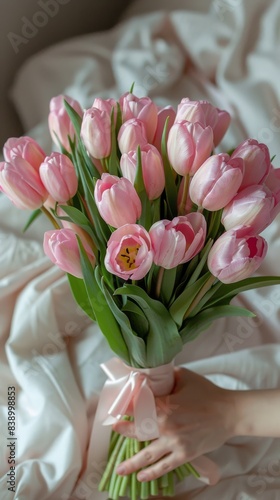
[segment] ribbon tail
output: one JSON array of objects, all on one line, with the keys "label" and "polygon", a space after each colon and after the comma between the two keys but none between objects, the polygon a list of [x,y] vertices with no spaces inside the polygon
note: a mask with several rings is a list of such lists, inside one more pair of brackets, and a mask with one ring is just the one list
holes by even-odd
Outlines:
[{"label": "ribbon tail", "polygon": [[154,395],[152,391],[148,385],[146,381],[144,381],[139,392],[136,396],[134,402],[134,418],[135,424],[136,436],[139,441],[146,441],[155,439],[159,437],[159,430],[158,426],[156,408]]}]

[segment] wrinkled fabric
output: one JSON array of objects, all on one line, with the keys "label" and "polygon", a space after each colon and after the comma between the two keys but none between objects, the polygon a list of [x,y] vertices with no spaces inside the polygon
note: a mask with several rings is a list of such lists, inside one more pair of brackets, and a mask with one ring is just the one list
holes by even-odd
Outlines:
[{"label": "wrinkled fabric", "polygon": [[[196,1],[138,0],[131,5],[120,24],[107,32],[91,34],[62,43],[34,56],[19,70],[11,95],[26,130],[50,153],[51,147],[47,125],[48,108],[51,97],[63,92],[78,100],[83,107],[90,107],[96,96],[117,98],[135,82],[135,94],[151,96],[159,105],[176,104],[184,97],[195,99],[209,99],[214,105],[227,110],[233,115],[233,122],[222,143],[222,149],[231,149],[249,136],[267,144],[272,156],[276,154],[274,165],[279,165],[280,149],[280,53],[280,5],[278,0],[216,0],[212,2]],[[0,342],[0,500],[96,500],[100,466],[87,461],[93,420],[99,395],[106,378],[99,365],[111,358],[112,354],[96,325],[92,324],[74,302],[65,275],[44,256],[42,248],[43,233],[51,227],[41,218],[23,235],[22,230],[29,214],[16,209],[4,196],[0,194],[0,309],[1,313]],[[175,362],[210,377],[217,384],[231,389],[268,388],[280,387],[280,354],[279,331],[280,290],[278,286],[248,292],[234,300],[236,304],[247,307],[255,312],[256,318],[225,318],[217,321],[194,341],[186,345]],[[205,486],[192,477],[178,487],[176,499],[276,500],[279,496],[280,482],[279,439],[235,438],[208,455],[221,469],[221,479],[216,486]],[[9,449],[7,445],[7,393],[10,386],[15,386],[17,406],[16,419],[16,493],[8,492],[7,481]],[[260,270],[260,275],[280,274],[280,216],[262,234],[269,242],[268,254]]]}]

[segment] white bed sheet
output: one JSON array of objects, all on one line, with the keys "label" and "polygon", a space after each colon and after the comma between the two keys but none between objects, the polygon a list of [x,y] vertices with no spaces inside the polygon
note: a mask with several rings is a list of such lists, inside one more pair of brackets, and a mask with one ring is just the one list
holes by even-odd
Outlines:
[{"label": "white bed sheet", "polygon": [[[137,95],[149,94],[160,104],[176,104],[184,96],[209,99],[218,106],[230,110],[234,117],[233,123],[223,142],[223,148],[230,148],[248,136],[266,142],[279,165],[280,149],[280,5],[278,0],[215,0],[211,3],[179,0],[173,2],[138,0],[130,8],[121,24],[108,32],[89,35],[66,42],[33,57],[19,72],[11,95],[26,129],[49,151],[51,147],[46,122],[50,97],[64,92],[76,98],[86,107],[90,106],[95,96],[117,97],[134,83]],[[42,251],[42,237],[49,224],[38,220],[24,236],[21,231],[27,216],[13,207],[7,199],[0,196],[0,308],[1,314],[0,349],[0,499],[33,500],[99,500],[96,485],[98,470],[90,461],[91,451],[88,447],[92,423],[100,389],[105,380],[98,363],[111,357],[111,353],[97,328],[79,310],[72,298],[65,276],[47,260]],[[232,389],[241,388],[280,387],[280,291],[278,286],[246,293],[235,301],[252,309],[258,315],[253,319],[224,319],[218,321],[195,341],[184,348],[177,361],[200,373],[210,376],[216,383]],[[280,440],[236,438],[209,455],[221,466],[221,481],[215,486],[205,486],[194,479],[188,479],[178,490],[177,499],[221,500],[280,499]],[[7,490],[8,457],[7,438],[7,386],[17,386],[16,495]],[[260,274],[280,274],[280,217],[263,233],[269,243],[269,252]]]}]

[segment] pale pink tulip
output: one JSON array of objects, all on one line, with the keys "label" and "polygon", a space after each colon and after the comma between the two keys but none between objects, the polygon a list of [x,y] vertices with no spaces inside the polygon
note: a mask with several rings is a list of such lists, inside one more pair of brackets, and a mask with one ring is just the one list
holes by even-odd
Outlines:
[{"label": "pale pink tulip", "polygon": [[114,98],[105,99],[99,98],[95,98],[92,107],[95,108],[99,109],[101,111],[106,112],[110,117],[113,109],[114,111],[114,118],[116,123],[117,113],[117,104]]},{"label": "pale pink tulip", "polygon": [[234,151],[231,156],[231,158],[242,158],[244,162],[244,174],[242,183],[239,190],[247,187],[251,185],[262,184],[267,176],[270,170],[270,155],[267,146],[253,139],[248,139],[239,145]]},{"label": "pale pink tulip", "polygon": [[127,224],[115,230],[108,241],[105,259],[105,268],[111,273],[125,280],[131,279],[134,280],[141,280],[149,271],[153,262],[153,253],[149,234],[140,224]]},{"label": "pale pink tulip", "polygon": [[100,111],[100,109],[93,107],[85,111],[83,118],[81,129],[81,138],[87,150],[91,156],[98,159],[102,159],[108,157],[111,152],[111,123],[110,114],[105,111]]},{"label": "pale pink tulip", "polygon": [[11,161],[17,157],[20,157],[27,161],[31,166],[38,170],[40,165],[43,161],[46,155],[42,149],[37,142],[33,139],[27,136],[23,136],[18,138],[12,138],[8,139],[4,145],[3,151],[4,157],[7,162]]},{"label": "pale pink tulip", "polygon": [[271,223],[272,217],[272,212],[275,206],[275,199],[272,192],[265,186],[256,185],[254,186],[250,186],[244,189],[234,197],[228,205],[224,208],[221,220],[226,230],[236,228],[239,226],[247,226],[247,234],[256,234],[260,233]]},{"label": "pale pink tulip", "polygon": [[189,192],[190,197],[195,204],[204,208],[210,211],[216,211],[225,207],[237,193],[242,181],[244,168],[242,158],[231,159],[228,154],[218,154],[208,158],[197,171],[191,180]]},{"label": "pale pink tulip", "polygon": [[[79,278],[83,278],[80,255],[76,234],[72,229],[60,229],[58,230],[52,230],[45,232],[43,246],[45,253],[52,262],[65,272],[70,274]],[[82,239],[83,246],[92,265],[95,266],[95,257],[93,252],[86,241]]]},{"label": "pale pink tulip", "polygon": [[118,136],[118,142],[119,148],[122,154],[124,153],[128,153],[129,151],[136,150],[139,145],[141,148],[148,143],[145,129],[144,125],[141,120],[135,119],[131,119],[122,124],[120,128]]},{"label": "pale pink tulip", "polygon": [[39,174],[36,168],[35,168],[23,158],[19,157],[16,157],[9,162],[0,162],[0,183],[1,189],[16,206],[21,209],[27,209],[34,210],[42,207],[48,196],[48,193],[41,181]]},{"label": "pale pink tulip", "polygon": [[65,203],[76,194],[78,187],[78,181],[74,165],[70,159],[64,154],[54,152],[50,156],[45,158],[45,160],[41,165],[39,171],[41,179],[45,187],[53,199],[60,203]]},{"label": "pale pink tulip", "polygon": [[[141,147],[141,161],[142,165],[143,179],[146,191],[150,200],[154,200],[160,196],[165,186],[165,178],[162,158],[158,151],[154,146],[148,144]],[[123,176],[128,179],[133,185],[135,179],[137,163],[137,153],[133,150],[128,153],[124,153],[120,160],[120,165]]]},{"label": "pale pink tulip", "polygon": [[203,247],[205,240],[207,227],[205,218],[200,212],[193,212],[187,215],[175,217],[172,221],[166,220],[161,220],[153,224],[149,232],[152,244],[152,248],[154,252],[154,263],[166,269],[170,269],[175,267],[192,259]]},{"label": "pale pink tulip", "polygon": [[167,149],[170,162],[175,171],[182,176],[193,175],[207,158],[210,156],[213,145],[213,135],[212,128],[208,126],[205,128],[197,122],[193,123],[186,121],[174,122],[174,124],[170,130],[167,143]]},{"label": "pale pink tulip", "polygon": [[280,168],[274,168],[272,164],[268,175],[265,181],[264,185],[268,188],[269,188],[272,193],[274,197],[275,202],[274,207],[271,214],[271,220],[273,220],[277,216],[280,211]]},{"label": "pale pink tulip", "polygon": [[134,94],[130,93],[125,93],[119,100],[122,113],[123,122],[127,121],[134,118],[141,120],[145,127],[145,130],[148,142],[152,142],[154,137],[157,125],[157,107],[153,101],[148,97],[137,98]]},{"label": "pale pink tulip", "polygon": [[95,201],[100,214],[107,224],[108,224],[115,228],[120,227],[125,224],[134,224],[139,218],[141,214],[142,208],[140,199],[132,183],[124,177],[120,178],[106,173],[103,173],[100,179],[96,182],[94,193]]},{"label": "pale pink tulip", "polygon": [[193,123],[198,122],[205,128],[209,125],[213,131],[213,141],[215,146],[217,146],[223,137],[229,126],[230,122],[230,116],[228,112],[219,109],[215,107],[207,101],[199,100],[201,101],[192,101],[185,97],[178,106],[175,122],[183,120],[186,120]]},{"label": "pale pink tulip", "polygon": [[228,284],[240,281],[249,277],[259,268],[267,252],[267,242],[260,236],[252,235],[248,235],[247,228],[241,227],[240,228],[231,230],[224,233],[217,239],[210,251],[208,257],[208,267],[211,273],[223,283]]},{"label": "pale pink tulip", "polygon": [[154,146],[158,149],[159,152],[161,152],[161,144],[163,132],[167,118],[168,118],[167,131],[166,137],[169,137],[168,136],[170,129],[174,123],[175,119],[176,113],[173,107],[171,106],[167,106],[158,110],[158,119],[157,126],[155,134],[153,141]]},{"label": "pale pink tulip", "polygon": [[68,135],[73,142],[75,136],[75,132],[74,127],[64,105],[64,101],[67,101],[76,112],[82,117],[83,111],[79,103],[75,100],[68,96],[64,95],[59,95],[52,98],[50,102],[50,111],[48,119],[50,134],[54,143],[58,146],[62,145],[67,151],[71,151]]}]

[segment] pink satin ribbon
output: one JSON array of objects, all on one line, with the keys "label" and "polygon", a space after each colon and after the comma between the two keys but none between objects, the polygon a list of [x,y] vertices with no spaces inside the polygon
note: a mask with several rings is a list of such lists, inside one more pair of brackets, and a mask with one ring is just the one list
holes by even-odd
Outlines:
[{"label": "pink satin ribbon", "polygon": [[[111,431],[111,426],[125,415],[130,404],[132,404],[137,438],[140,441],[152,440],[159,437],[159,432],[156,409],[155,396],[164,396],[171,393],[174,385],[174,372],[173,363],[150,369],[138,369],[127,366],[119,358],[113,358],[101,366],[108,377],[101,392],[93,426],[89,448],[87,465],[85,474],[96,478],[96,489],[106,467]],[[200,475],[199,480],[207,484],[215,484],[219,479],[219,471],[215,463],[204,456],[193,460],[192,464]],[[107,498],[107,494],[95,491],[92,498],[99,500]]]}]

